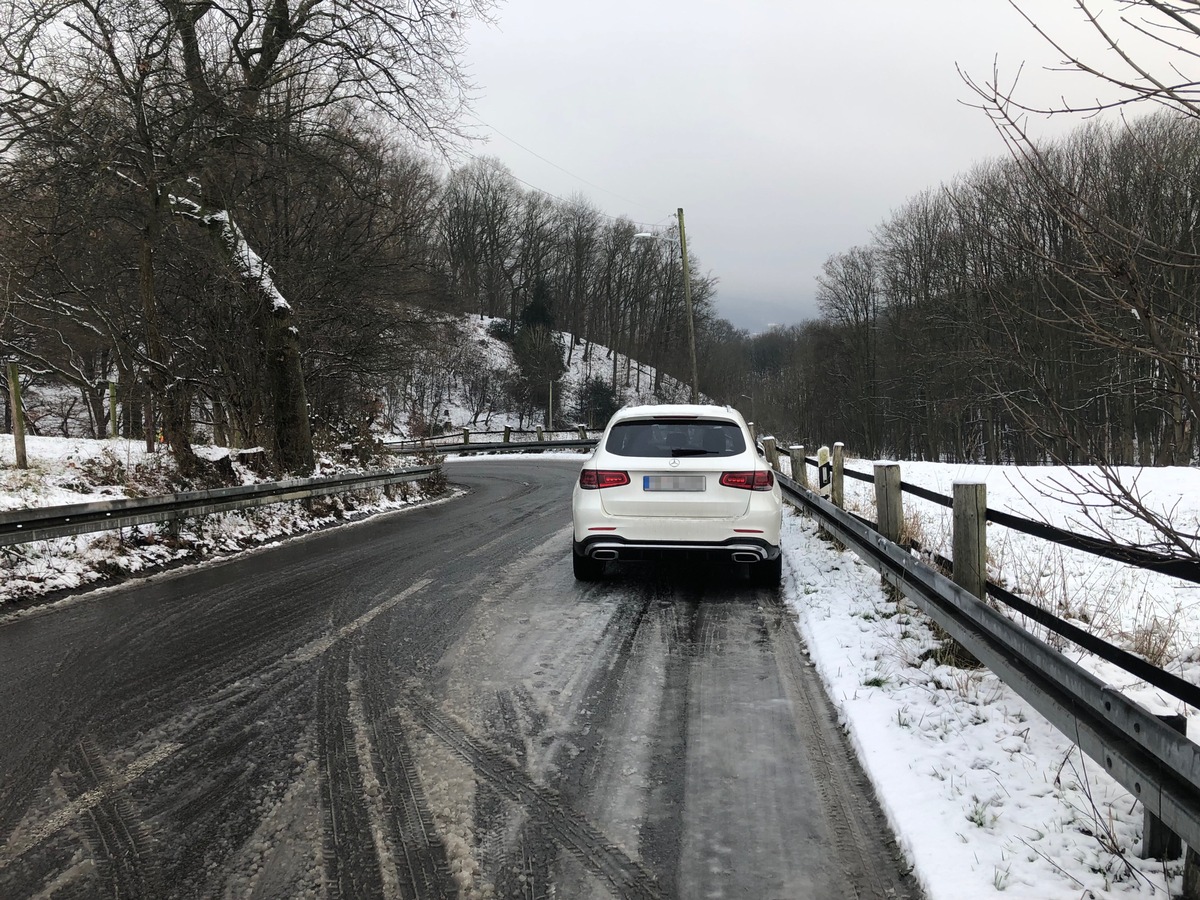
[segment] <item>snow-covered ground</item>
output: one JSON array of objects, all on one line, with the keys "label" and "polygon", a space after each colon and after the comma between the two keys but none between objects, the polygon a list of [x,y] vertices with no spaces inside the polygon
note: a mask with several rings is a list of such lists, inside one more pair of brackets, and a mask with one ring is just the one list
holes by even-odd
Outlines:
[{"label": "snow-covered ground", "polygon": [[[886,597],[873,570],[821,538],[811,520],[789,512],[785,522],[785,598],[876,789],[881,804],[930,900],[988,897],[994,894],[1042,900],[1167,895],[1179,886],[1180,864],[1138,860],[1143,812],[1131,797],[989,672],[944,667],[925,655],[936,643],[921,614]],[[1130,647],[1145,646],[1145,633],[1159,632],[1167,667],[1195,681],[1200,675],[1196,636],[1200,631],[1200,589],[993,527],[989,530],[992,576]],[[406,499],[364,498],[351,510],[340,504],[311,516],[294,504],[209,518],[179,545],[148,529],[136,540],[101,534],[20,547],[0,552],[0,601],[33,590],[83,587],[113,570],[131,571],[188,556],[255,546],[338,519],[416,501],[415,492]],[[161,454],[147,454],[138,443],[32,438],[28,445],[34,468],[24,473],[12,468],[12,437],[0,435],[0,510],[121,496],[130,471],[143,486],[169,481],[169,464]],[[1073,482],[1064,470],[903,464],[903,479],[948,494],[953,480],[987,480],[990,506],[1083,531],[1083,516],[1055,486]],[[1140,473],[1139,485],[1147,499],[1190,528],[1200,512],[1200,471],[1161,469]],[[1139,701],[1157,709],[1193,712],[1067,645],[1063,651]],[[948,510],[907,496],[906,509],[927,542],[948,553]],[[873,518],[872,485],[847,480],[848,505]],[[1113,532],[1137,537],[1137,522],[1112,520]],[[849,467],[869,473],[871,463],[851,460]]]},{"label": "snow-covered ground", "polygon": [[1039,714],[989,672],[949,668],[922,656],[936,644],[923,616],[888,599],[880,588],[879,576],[850,552],[837,552],[819,536],[814,523],[797,515],[786,521],[786,595],[814,661],[841,716],[903,850],[930,900],[990,897],[997,893],[1032,900],[1096,898],[1133,894],[1167,897],[1167,878],[1178,890],[1180,866],[1136,859],[1143,814],[1128,793],[1080,753]]},{"label": "snow-covered ground", "polygon": [[[246,549],[364,515],[409,506],[425,498],[422,482],[398,484],[391,500],[379,489],[319,498],[307,504],[292,502],[189,519],[175,535],[162,526],[148,525],[0,548],[0,608],[11,602],[79,588],[158,567]],[[177,490],[172,460],[164,448],[148,454],[142,441],[31,437],[26,438],[29,469],[16,469],[12,435],[0,434],[0,511],[91,502],[133,496],[162,495]],[[314,475],[327,475],[354,470],[322,458]],[[234,462],[235,473],[244,484],[259,480],[254,473]],[[211,457],[229,452],[220,448],[196,448],[199,454]],[[416,464],[415,460],[397,457],[389,465]]]},{"label": "snow-covered ground", "polygon": [[[876,573],[850,553],[833,553],[806,518],[794,517],[787,522],[788,598],[816,664],[875,784],[884,809],[931,900],[1004,895],[1031,898],[1079,898],[1137,895],[1165,897],[1179,889],[1180,864],[1138,860],[1143,814],[1131,796],[989,671],[970,672],[938,665],[925,654],[935,643],[921,615],[886,598]],[[994,525],[988,528],[990,575],[1016,592],[1133,651],[1156,657],[1166,668],[1192,681],[1200,680],[1200,586],[1114,563]],[[989,507],[1084,533],[1097,534],[1079,504],[1084,481],[1100,484],[1099,473],[1086,469],[996,467],[902,463],[902,480],[949,495],[954,481],[985,481]],[[1193,532],[1200,512],[1200,471],[1183,467],[1122,472],[1127,484],[1135,479],[1143,500]],[[1196,711],[1060,640],[1062,652],[1153,711],[1189,714],[1193,740],[1200,724]],[[905,517],[919,529],[924,543],[950,556],[949,509],[905,494]],[[875,517],[873,484],[846,479],[846,506],[870,518]],[[1149,534],[1142,523],[1105,512],[1102,525],[1117,539],[1141,542]],[[847,468],[870,474],[872,462],[848,461]]]},{"label": "snow-covered ground", "polygon": [[[1084,628],[1187,678],[1200,679],[1200,585],[1110,561],[993,524],[988,525],[988,576],[1017,594]],[[1105,537],[1092,520],[1097,520],[1111,540],[1128,545],[1144,544],[1152,537],[1145,523],[1107,508],[1095,489],[1105,480],[1094,468],[951,465],[918,462],[901,464],[901,480],[950,496],[954,481],[985,482],[988,508],[1090,536]],[[1135,485],[1142,502],[1185,532],[1196,533],[1200,519],[1200,469],[1181,467],[1118,470],[1124,485]],[[905,494],[905,518],[919,530],[923,545],[951,557],[951,509]],[[1154,709],[1169,704],[1155,692],[1139,690],[1121,670],[1108,668],[1065,643],[1063,649],[1111,683],[1122,685],[1140,702]],[[874,487],[869,483],[846,478],[846,506],[870,518],[875,518]],[[1058,647],[1062,642],[1020,616],[1019,622]],[[870,475],[873,463],[851,460],[846,467]]]}]

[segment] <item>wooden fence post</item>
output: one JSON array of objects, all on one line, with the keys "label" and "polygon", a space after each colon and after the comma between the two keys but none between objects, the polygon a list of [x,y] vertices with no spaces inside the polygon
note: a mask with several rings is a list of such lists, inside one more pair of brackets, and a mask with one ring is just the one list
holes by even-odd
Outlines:
[{"label": "wooden fence post", "polygon": [[539,425],[536,429],[536,438],[538,442],[542,442],[544,439],[544,432],[543,427]]},{"label": "wooden fence post", "polygon": [[503,439],[503,443],[509,443],[511,439],[511,426],[506,425],[504,428]]},{"label": "wooden fence post", "polygon": [[953,487],[953,523],[952,527],[953,577],[954,582],[981,600],[986,599],[986,483],[954,482]]},{"label": "wooden fence post", "polygon": [[747,426],[751,437],[753,442],[757,443],[757,433],[756,426],[754,422],[747,422]]},{"label": "wooden fence post", "polygon": [[807,467],[806,462],[804,445],[793,445],[788,449],[792,464],[792,478],[803,488],[808,489]]},{"label": "wooden fence post", "polygon": [[578,438],[581,440],[586,440],[587,438],[586,429],[584,425],[578,425],[577,430]]},{"label": "wooden fence post", "polygon": [[24,469],[28,468],[25,437],[25,422],[19,380],[18,363],[10,360],[7,365],[7,374],[13,429],[15,460],[17,468]]},{"label": "wooden fence post", "polygon": [[143,407],[143,435],[145,443],[145,449],[148,454],[156,452],[156,435],[153,396],[147,381]]},{"label": "wooden fence post", "polygon": [[830,498],[832,503],[839,508],[844,508],[844,484],[843,480],[844,462],[844,442],[836,442],[833,447],[832,466],[832,477]]},{"label": "wooden fence post", "polygon": [[874,477],[877,511],[877,529],[880,534],[892,542],[899,543],[903,526],[903,508],[901,488],[901,475],[899,463],[882,462],[874,464]]},{"label": "wooden fence post", "polygon": [[1181,897],[1185,900],[1200,900],[1200,853],[1188,846],[1185,856],[1185,862]]},{"label": "wooden fence post", "polygon": [[779,457],[776,445],[776,440],[772,437],[764,437],[762,443],[763,443],[764,455],[769,466],[775,471],[779,471]]},{"label": "wooden fence post", "polygon": [[118,405],[117,392],[118,387],[116,381],[110,380],[108,382],[110,430],[110,437],[114,439],[119,436]]},{"label": "wooden fence post", "polygon": [[470,436],[469,427],[463,427],[462,434],[463,444],[469,444]]}]

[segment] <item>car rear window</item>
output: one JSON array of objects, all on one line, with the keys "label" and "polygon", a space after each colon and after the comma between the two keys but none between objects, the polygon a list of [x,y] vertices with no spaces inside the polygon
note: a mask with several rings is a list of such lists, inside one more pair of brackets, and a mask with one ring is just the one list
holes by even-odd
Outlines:
[{"label": "car rear window", "polygon": [[741,428],[733,422],[712,420],[634,420],[613,425],[605,445],[605,450],[618,456],[637,457],[693,457],[698,456],[723,457],[736,455],[745,451],[746,445]]}]

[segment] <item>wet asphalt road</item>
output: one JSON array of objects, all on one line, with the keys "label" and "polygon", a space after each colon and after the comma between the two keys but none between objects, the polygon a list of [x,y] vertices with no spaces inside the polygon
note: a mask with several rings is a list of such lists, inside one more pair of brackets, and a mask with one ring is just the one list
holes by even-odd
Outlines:
[{"label": "wet asphalt road", "polygon": [[578,460],[462,461],[447,466],[452,481],[471,492],[461,499],[347,526],[205,567],[163,574],[0,625],[0,897],[473,898],[788,898],[916,897],[779,596],[730,573],[628,566],[598,585],[577,585],[569,559],[569,495]]}]

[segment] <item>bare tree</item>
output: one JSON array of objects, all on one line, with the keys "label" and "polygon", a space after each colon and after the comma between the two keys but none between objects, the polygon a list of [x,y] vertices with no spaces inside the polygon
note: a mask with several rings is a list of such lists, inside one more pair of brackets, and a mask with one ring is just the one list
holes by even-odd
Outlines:
[{"label": "bare tree", "polygon": [[0,147],[8,159],[72,166],[82,179],[106,179],[136,198],[138,288],[147,375],[163,409],[164,431],[184,470],[193,466],[189,430],[192,385],[173,368],[169,322],[163,313],[158,283],[169,222],[177,218],[208,234],[246,295],[259,298],[247,306],[259,314],[250,324],[261,336],[277,457],[282,469],[301,471],[311,467],[312,452],[296,312],[272,279],[270,265],[251,245],[239,218],[256,212],[238,208],[247,176],[281,116],[301,130],[322,131],[330,120],[328,111],[348,105],[391,121],[418,138],[443,146],[460,138],[456,123],[469,87],[458,64],[466,19],[487,14],[488,0],[449,0],[416,4],[360,0],[251,0],[242,4],[217,0],[69,0],[49,5],[31,0],[6,0],[0,12]]},{"label": "bare tree", "polygon": [[825,262],[818,280],[817,301],[826,318],[839,325],[846,344],[842,355],[841,382],[836,388],[845,394],[851,407],[857,412],[853,434],[856,441],[861,441],[867,452],[874,454],[879,448],[878,363],[878,324],[882,298],[876,254],[871,247],[855,247],[848,251],[834,255]]},{"label": "bare tree", "polygon": [[[1039,106],[996,72],[983,81],[964,75],[995,124],[1024,175],[1030,198],[1051,222],[1049,230],[1008,234],[1046,275],[1038,279],[1048,301],[1037,321],[1074,338],[1056,358],[1077,374],[1081,366],[1108,364],[1122,434],[1089,429],[1098,414],[1095,401],[1056,391],[1045,360],[1030,355],[1028,347],[1011,342],[1037,396],[1050,414],[1039,423],[1060,461],[1091,461],[1101,474],[1082,485],[1116,507],[1149,523],[1159,537],[1150,544],[1173,555],[1200,558],[1194,535],[1178,532],[1164,516],[1152,514],[1137,492],[1136,481],[1116,467],[1131,456],[1134,429],[1139,428],[1138,406],[1152,408],[1168,427],[1153,437],[1159,448],[1152,462],[1186,464],[1194,459],[1200,403],[1198,268],[1200,261],[1193,224],[1200,211],[1197,201],[1195,121],[1200,115],[1200,4],[1192,0],[1073,0],[1095,39],[1094,50],[1069,45],[1038,22],[1037,14],[1014,2],[1021,15],[1063,56],[1066,68],[1092,77],[1107,93],[1098,100]],[[1164,109],[1152,119],[1090,128],[1058,151],[1041,146],[1030,137],[1025,117],[1029,112],[1093,114],[1147,104]]]}]

